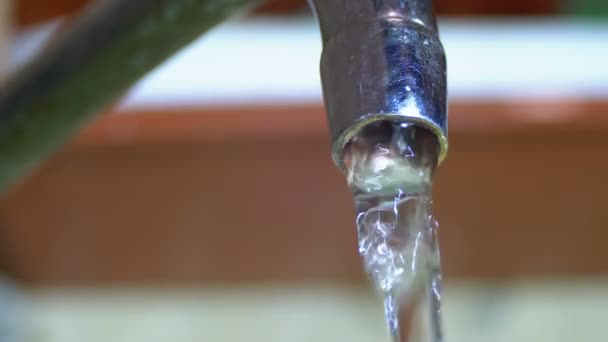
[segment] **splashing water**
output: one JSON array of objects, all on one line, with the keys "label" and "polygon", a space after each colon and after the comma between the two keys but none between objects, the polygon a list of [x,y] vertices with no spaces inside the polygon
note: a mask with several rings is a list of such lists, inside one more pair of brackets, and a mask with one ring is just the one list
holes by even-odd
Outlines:
[{"label": "splashing water", "polygon": [[412,341],[437,342],[442,341],[440,318],[440,293],[441,279],[439,253],[437,241],[437,224],[431,213],[431,190],[432,174],[436,164],[437,144],[432,133],[413,125],[382,122],[367,128],[351,141],[346,150],[345,161],[349,185],[354,196],[359,240],[359,252],[363,258],[364,268],[376,289],[383,298],[386,318],[389,331],[394,342]]}]

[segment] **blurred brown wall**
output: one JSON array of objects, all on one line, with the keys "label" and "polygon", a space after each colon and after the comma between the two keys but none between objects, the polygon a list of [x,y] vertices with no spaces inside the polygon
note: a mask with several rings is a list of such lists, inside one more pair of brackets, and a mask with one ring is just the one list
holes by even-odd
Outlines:
[{"label": "blurred brown wall", "polygon": [[[281,281],[327,281],[360,282],[362,278],[356,248],[352,204],[343,179],[330,162],[323,112],[320,107],[272,108],[171,111],[106,116],[0,202],[0,257],[15,275],[34,284],[132,284],[258,282]],[[450,157],[439,171],[436,183],[436,212],[440,220],[444,268],[449,278],[482,277],[493,279],[509,279],[527,276],[556,276],[595,275],[608,273],[607,229],[608,213],[604,199],[608,186],[605,179],[608,169],[608,122],[604,116],[608,103],[505,103],[455,104],[452,108],[452,132]]]},{"label": "blurred brown wall", "polygon": [[[556,13],[559,8],[559,0],[531,0],[523,1],[501,0],[434,0],[435,7],[440,14],[445,15],[543,15]],[[56,17],[74,14],[91,0],[59,0],[51,1],[29,0],[14,0],[16,4],[16,21],[18,25],[23,26],[29,25]],[[306,0],[269,0],[264,2],[258,12],[264,14],[283,14],[301,10],[306,8]]]}]

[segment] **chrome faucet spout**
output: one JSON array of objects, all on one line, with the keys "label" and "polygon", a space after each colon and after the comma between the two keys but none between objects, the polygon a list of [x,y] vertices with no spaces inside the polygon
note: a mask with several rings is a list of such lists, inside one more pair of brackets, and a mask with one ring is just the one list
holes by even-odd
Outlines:
[{"label": "chrome faucet spout", "polygon": [[321,78],[332,143],[332,153],[336,165],[343,170],[343,150],[351,138],[364,127],[374,122],[386,120],[417,124],[434,133],[440,146],[439,161],[447,154],[447,133],[446,58],[439,38],[431,0],[310,0],[320,24],[323,46],[321,61]]}]

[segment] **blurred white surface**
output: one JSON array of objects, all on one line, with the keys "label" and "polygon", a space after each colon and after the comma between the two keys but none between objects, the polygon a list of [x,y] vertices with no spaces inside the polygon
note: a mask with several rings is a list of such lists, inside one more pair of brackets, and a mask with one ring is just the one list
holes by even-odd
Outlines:
[{"label": "blurred white surface", "polygon": [[[138,107],[164,103],[203,105],[274,103],[321,103],[322,97],[318,65],[322,46],[317,24],[311,20],[287,21],[259,20],[226,24],[200,39],[147,77],[135,87],[126,100],[125,105]],[[608,54],[608,25],[578,22],[519,19],[508,21],[445,20],[440,29],[448,60],[449,93],[452,99],[465,98],[469,99],[527,97],[608,97],[608,69],[605,58]]]},{"label": "blurred white surface", "polygon": [[[83,291],[45,291],[32,293],[29,320],[26,329],[31,335],[26,341],[45,342],[98,342],[235,341],[285,342],[334,341],[367,342],[372,341],[388,341],[383,321],[381,304],[364,289],[309,287],[305,288],[257,289],[226,289],[143,291],[136,290],[107,292]],[[532,283],[506,286],[486,284],[464,283],[448,286],[444,296],[444,317],[447,341],[488,342],[506,342],[521,341],[540,342],[603,341],[605,337],[604,325],[608,316],[608,288],[605,281],[591,281],[587,283]]]},{"label": "blurred white surface", "polygon": [[24,309],[25,299],[22,295],[22,292],[16,287],[14,283],[7,278],[2,274],[0,274],[0,341],[5,342],[20,342],[24,339],[22,326],[23,322],[26,318]]},{"label": "blurred white surface", "polygon": [[[201,38],[143,79],[128,95],[123,105],[127,107],[152,107],[160,105],[204,106],[288,103],[320,103],[322,99],[318,65],[321,51],[320,32],[312,18],[294,18],[289,19],[258,19],[224,24]],[[605,61],[608,54],[608,24],[560,19],[529,18],[482,21],[478,19],[451,19],[441,21],[440,30],[448,58],[449,93],[452,99],[466,99],[538,97],[584,97],[589,98],[608,97],[608,66]],[[32,55],[58,25],[51,23],[22,34],[16,41],[13,48],[13,65],[18,65]]]}]

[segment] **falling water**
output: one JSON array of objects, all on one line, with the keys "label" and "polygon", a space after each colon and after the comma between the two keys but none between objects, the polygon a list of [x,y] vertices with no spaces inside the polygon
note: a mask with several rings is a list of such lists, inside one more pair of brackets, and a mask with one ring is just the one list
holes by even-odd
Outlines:
[{"label": "falling water", "polygon": [[388,329],[394,342],[442,342],[440,315],[440,295],[441,279],[439,253],[437,241],[437,224],[431,213],[431,191],[432,175],[436,164],[438,147],[433,134],[414,125],[381,122],[369,126],[350,142],[346,149],[345,163],[349,185],[353,193],[357,215],[359,251],[363,259],[364,267],[373,285],[383,298]]}]

